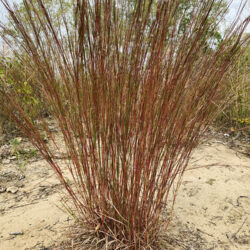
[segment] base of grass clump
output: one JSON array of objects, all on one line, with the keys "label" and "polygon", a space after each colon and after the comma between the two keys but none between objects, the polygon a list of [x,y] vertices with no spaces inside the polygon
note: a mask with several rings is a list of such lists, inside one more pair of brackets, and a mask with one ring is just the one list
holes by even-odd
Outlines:
[{"label": "base of grass clump", "polygon": [[133,245],[127,243],[117,238],[113,235],[104,234],[100,230],[99,232],[94,229],[87,230],[86,228],[79,224],[75,224],[66,229],[65,237],[69,239],[66,240],[59,245],[55,247],[55,250],[73,250],[71,249],[78,250],[88,250],[86,249],[95,250],[101,250],[136,249],[145,250],[143,249],[161,250],[170,249],[172,240],[170,239],[166,233],[158,236],[157,240],[148,244],[137,247]]},{"label": "base of grass clump", "polygon": [[[85,226],[79,224],[75,224],[68,228],[66,230],[65,237],[69,238],[58,246],[57,247],[56,249],[63,249],[68,250],[73,249],[80,250],[84,250],[88,249],[92,250],[96,249],[101,250],[107,249],[111,250],[120,249],[135,249],[134,247],[125,243],[118,239],[113,236],[105,234],[93,228],[88,230]],[[158,248],[154,248],[151,247],[147,248],[144,249],[160,249]],[[139,249],[143,249],[145,248],[141,248]]]}]

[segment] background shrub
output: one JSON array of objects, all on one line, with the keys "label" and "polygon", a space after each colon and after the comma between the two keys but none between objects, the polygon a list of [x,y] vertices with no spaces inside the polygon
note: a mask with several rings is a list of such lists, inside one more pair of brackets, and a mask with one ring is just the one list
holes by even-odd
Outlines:
[{"label": "background shrub", "polygon": [[[20,105],[27,116],[33,121],[39,116],[47,115],[49,111],[49,107],[45,104],[41,88],[38,82],[35,72],[31,72],[27,68],[27,66],[23,65],[18,58],[12,56],[10,57],[2,57],[0,60],[0,76],[4,79],[8,86],[8,92],[12,92],[20,101],[19,105]],[[15,131],[15,134],[17,128],[11,117],[11,115],[8,110],[4,109],[0,109],[0,122],[1,130],[3,134],[10,134]],[[0,101],[1,105],[9,103],[7,99],[0,92]]]},{"label": "background shrub", "polygon": [[250,129],[250,67],[250,49],[248,46],[241,56],[239,60],[235,64],[231,72],[230,72],[225,80],[226,82],[224,93],[230,93],[228,103],[222,113],[221,112],[216,120],[217,124],[225,128],[231,128],[232,131],[237,130],[242,130],[250,132],[249,127]]}]

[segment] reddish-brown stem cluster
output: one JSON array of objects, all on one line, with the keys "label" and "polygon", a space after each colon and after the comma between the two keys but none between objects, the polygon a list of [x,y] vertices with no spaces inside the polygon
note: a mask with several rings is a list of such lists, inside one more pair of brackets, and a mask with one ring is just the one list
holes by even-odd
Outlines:
[{"label": "reddish-brown stem cluster", "polygon": [[[221,44],[215,48],[211,45],[211,33],[219,24],[208,22],[215,0],[202,0],[192,7],[189,22],[183,25],[186,15],[182,0],[155,1],[151,0],[137,0],[132,9],[126,1],[100,0],[76,0],[72,8],[73,18],[68,18],[69,13],[61,15],[61,26],[55,26],[43,0],[24,0],[26,19],[25,23],[20,14],[11,7],[6,0],[0,0],[9,12],[18,34],[19,38],[5,36],[5,40],[11,45],[14,38],[16,42],[12,47],[18,58],[37,74],[41,88],[62,133],[71,162],[68,166],[70,181],[53,157],[54,153],[43,140],[37,127],[22,110],[22,105],[7,90],[9,85],[2,79],[1,93],[9,100],[3,106],[8,109],[16,122],[40,151],[43,156],[57,173],[70,198],[72,211],[81,222],[96,230],[98,236],[115,241],[117,245],[123,244],[135,250],[156,245],[161,224],[160,215],[163,209],[171,209],[191,152],[213,116],[217,94],[223,83],[222,79],[240,48],[246,42],[240,39],[249,20],[228,30]],[[44,129],[50,134],[45,121]],[[170,201],[170,191],[173,195]]]}]

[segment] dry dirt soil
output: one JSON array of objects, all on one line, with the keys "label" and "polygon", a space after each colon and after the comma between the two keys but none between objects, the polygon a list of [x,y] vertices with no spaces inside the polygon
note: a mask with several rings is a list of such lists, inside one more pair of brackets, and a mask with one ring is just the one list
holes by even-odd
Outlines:
[{"label": "dry dirt soil", "polygon": [[[240,145],[234,145],[233,150],[223,138],[229,135],[223,135],[211,138],[202,143],[193,153],[176,201],[173,219],[166,234],[166,238],[170,249],[191,249],[195,250],[206,249],[250,249],[250,156],[239,152]],[[42,158],[29,152],[30,144],[23,138],[17,138],[18,146],[26,150],[26,157],[17,154],[16,146],[10,144],[2,146],[0,152],[0,250],[59,249],[58,245],[65,239],[65,229],[74,222],[70,216],[59,208],[61,186],[54,173]],[[65,164],[63,159],[59,158],[60,164]]]}]

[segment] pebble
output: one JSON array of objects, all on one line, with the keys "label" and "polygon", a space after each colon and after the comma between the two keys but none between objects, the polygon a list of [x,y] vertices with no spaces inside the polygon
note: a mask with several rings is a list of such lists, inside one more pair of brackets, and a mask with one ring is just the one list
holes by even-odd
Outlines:
[{"label": "pebble", "polygon": [[19,181],[25,178],[25,175],[21,175],[23,174],[19,175],[18,179]]},{"label": "pebble", "polygon": [[17,193],[18,189],[17,187],[11,186],[13,187],[8,187],[7,190],[7,192],[9,192],[13,194]]},{"label": "pebble", "polygon": [[19,232],[10,232],[9,235],[21,235],[25,234],[21,231]]},{"label": "pebble", "polygon": [[11,162],[10,159],[3,159],[2,162],[4,164],[9,164]]},{"label": "pebble", "polygon": [[52,125],[48,125],[48,128],[50,132],[57,132],[57,130],[56,126]]},{"label": "pebble", "polygon": [[0,193],[4,193],[6,190],[6,188],[4,187],[0,187]]},{"label": "pebble", "polygon": [[10,155],[11,153],[11,146],[7,145],[4,145],[0,147],[0,158],[4,158]]}]

